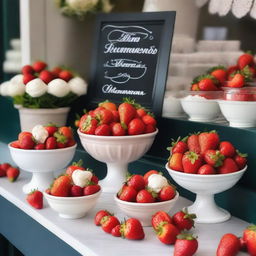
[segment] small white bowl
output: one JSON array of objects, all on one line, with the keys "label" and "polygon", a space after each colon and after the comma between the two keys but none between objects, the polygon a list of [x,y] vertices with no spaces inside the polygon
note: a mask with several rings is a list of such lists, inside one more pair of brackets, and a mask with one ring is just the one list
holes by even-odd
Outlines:
[{"label": "small white bowl", "polygon": [[116,194],[114,198],[117,205],[123,213],[129,217],[133,218],[137,218],[141,222],[143,226],[151,226],[151,220],[153,215],[157,212],[161,210],[162,211],[169,212],[179,198],[179,194],[176,190],[176,196],[171,200],[161,202],[149,203],[143,203],[129,202],[121,200],[120,200]]},{"label": "small white bowl", "polygon": [[48,193],[44,192],[43,191],[44,196],[46,199],[51,208],[58,213],[61,218],[70,219],[77,219],[85,216],[87,213],[89,211],[95,206],[99,197],[101,193],[101,190],[96,193],[91,195],[78,197],[60,197],[49,195]]},{"label": "small white bowl", "polygon": [[233,127],[243,128],[256,127],[256,114],[255,116],[256,108],[256,101],[236,101],[222,100],[218,100],[219,105],[221,111],[223,115],[228,121],[230,126]]}]

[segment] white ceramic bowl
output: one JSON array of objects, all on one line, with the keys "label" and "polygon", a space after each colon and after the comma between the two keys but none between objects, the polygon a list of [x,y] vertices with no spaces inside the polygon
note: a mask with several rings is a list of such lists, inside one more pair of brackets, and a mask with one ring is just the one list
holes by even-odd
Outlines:
[{"label": "white ceramic bowl", "polygon": [[132,162],[138,159],[144,155],[150,148],[154,140],[158,130],[152,133],[144,134],[140,135],[126,136],[100,136],[83,134],[78,129],[78,133],[81,142],[85,150],[94,158],[99,161],[107,163],[107,175],[100,183],[104,192],[111,192],[115,193],[121,187],[123,182],[125,179],[126,173],[128,170],[128,163]]},{"label": "white ceramic bowl", "polygon": [[171,200],[161,202],[149,203],[141,203],[129,202],[121,200],[120,200],[116,194],[114,198],[117,205],[120,209],[127,217],[136,218],[141,222],[143,226],[151,226],[151,220],[153,215],[157,212],[161,210],[162,211],[169,212],[179,198],[179,194],[176,190],[176,196]]},{"label": "white ceramic bowl", "polygon": [[243,175],[247,168],[247,166],[243,169],[237,172],[226,174],[204,175],[194,174],[190,174],[173,170],[168,167],[168,164],[166,164],[166,168],[174,181],[182,187],[196,194],[197,194],[194,204],[188,207],[189,212],[197,214],[196,222],[201,223],[216,223],[225,221],[230,218],[230,213],[223,209],[219,208],[216,204],[214,200],[214,194],[222,192],[229,189],[235,185]]},{"label": "white ceramic bowl", "polygon": [[256,101],[236,101],[218,100],[219,105],[222,113],[224,117],[228,120],[230,126],[232,127],[247,128],[252,127],[256,127],[256,114],[255,116],[256,108]]},{"label": "white ceramic bowl", "polygon": [[73,158],[75,151],[77,145],[65,148],[60,149],[46,150],[28,150],[15,148],[9,145],[8,145],[13,161],[16,163],[18,167],[25,171],[32,173],[32,178],[30,182],[23,187],[23,192],[27,194],[34,189],[44,190],[49,187],[53,179],[53,171],[61,170],[66,167]]},{"label": "white ceramic bowl", "polygon": [[97,201],[100,196],[101,192],[101,190],[96,193],[91,195],[78,197],[59,197],[50,195],[45,192],[43,192],[44,196],[46,199],[48,203],[53,210],[58,213],[61,218],[70,219],[75,219],[83,217],[96,205]]}]

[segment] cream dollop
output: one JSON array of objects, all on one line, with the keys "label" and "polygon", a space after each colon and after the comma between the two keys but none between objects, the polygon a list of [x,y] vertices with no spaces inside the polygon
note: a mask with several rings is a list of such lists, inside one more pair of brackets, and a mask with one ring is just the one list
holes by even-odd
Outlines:
[{"label": "cream dollop", "polygon": [[57,97],[63,97],[67,95],[70,91],[70,88],[67,82],[61,79],[53,79],[48,85],[48,89],[47,91],[48,93]]},{"label": "cream dollop", "polygon": [[75,77],[71,79],[68,83],[70,87],[71,92],[72,92],[77,95],[80,96],[86,94],[87,92],[88,85],[86,81],[80,77]]},{"label": "cream dollop", "polygon": [[32,97],[39,97],[43,95],[47,92],[47,86],[41,79],[37,78],[32,80],[26,84],[25,89],[26,93],[27,93]]},{"label": "cream dollop", "polygon": [[35,140],[39,143],[44,143],[46,139],[47,139],[49,135],[48,131],[44,128],[45,127],[41,125],[38,125],[34,126],[32,130],[32,134]]},{"label": "cream dollop", "polygon": [[81,170],[77,169],[78,170],[73,171],[72,176],[73,183],[78,186],[83,187],[84,187],[90,183],[88,182],[90,182],[93,175],[92,172],[88,171]]},{"label": "cream dollop", "polygon": [[157,174],[151,174],[148,179],[148,187],[154,191],[154,192],[159,193],[160,191],[163,187],[168,185],[168,181],[167,180],[163,175]]}]

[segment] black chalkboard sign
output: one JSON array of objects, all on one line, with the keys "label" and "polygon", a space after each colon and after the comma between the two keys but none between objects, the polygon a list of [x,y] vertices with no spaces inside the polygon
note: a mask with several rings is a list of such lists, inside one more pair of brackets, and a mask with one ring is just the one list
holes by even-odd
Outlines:
[{"label": "black chalkboard sign", "polygon": [[169,61],[170,51],[175,20],[175,12],[169,12],[124,13],[106,14],[98,14],[96,21],[96,33],[94,41],[95,44],[92,56],[92,67],[91,76],[89,82],[89,89],[88,96],[90,103],[94,104],[107,99],[117,102],[121,102],[124,97],[129,97],[135,100],[152,111],[157,115],[161,114]]}]

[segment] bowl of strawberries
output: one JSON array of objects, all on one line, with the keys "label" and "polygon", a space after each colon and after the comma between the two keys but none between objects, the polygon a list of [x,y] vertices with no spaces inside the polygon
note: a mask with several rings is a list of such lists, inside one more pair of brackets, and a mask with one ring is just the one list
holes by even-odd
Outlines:
[{"label": "bowl of strawberries", "polygon": [[37,125],[32,129],[32,132],[23,132],[19,133],[18,140],[12,142],[8,145],[12,159],[22,170],[32,173],[32,177],[29,183],[23,186],[23,192],[27,194],[36,189],[42,190],[46,189],[53,178],[53,171],[61,170],[67,166],[72,159],[75,153],[76,145],[71,128],[66,126],[58,127],[52,124],[47,126]]},{"label": "bowl of strawberries", "polygon": [[188,136],[181,140],[174,141],[172,144],[170,157],[166,166],[166,168],[175,182],[186,189],[196,194],[196,201],[188,208],[190,212],[194,212],[197,216],[196,222],[201,223],[218,223],[228,220],[231,216],[229,212],[217,206],[214,200],[214,195],[227,190],[234,186],[239,180],[247,169],[247,155],[239,152],[231,142],[227,141],[221,141],[216,131],[197,133]]},{"label": "bowl of strawberries", "polygon": [[94,175],[91,169],[82,167],[75,164],[73,164],[66,169],[66,173],[60,176],[55,179],[50,187],[43,193],[49,205],[54,211],[58,213],[59,217],[67,219],[75,219],[84,217],[96,204],[101,193],[101,188],[98,182],[98,177]]},{"label": "bowl of strawberries", "polygon": [[143,226],[151,226],[151,218],[157,211],[161,210],[167,212],[169,212],[176,202],[178,200],[179,194],[176,189],[161,173],[156,170],[149,170],[144,176],[136,174],[128,177],[125,183],[119,191],[114,198],[117,205],[120,209],[126,216],[140,220]]},{"label": "bowl of strawberries", "polygon": [[142,107],[131,100],[126,99],[125,101],[118,106],[115,103],[107,101],[100,103],[97,108],[83,115],[78,122],[78,133],[81,142],[84,148],[91,156],[97,160],[107,164],[107,175],[101,182],[104,192],[115,192],[120,188],[128,170],[128,163],[135,161],[144,155],[150,148],[158,131],[156,127],[156,119]]}]

